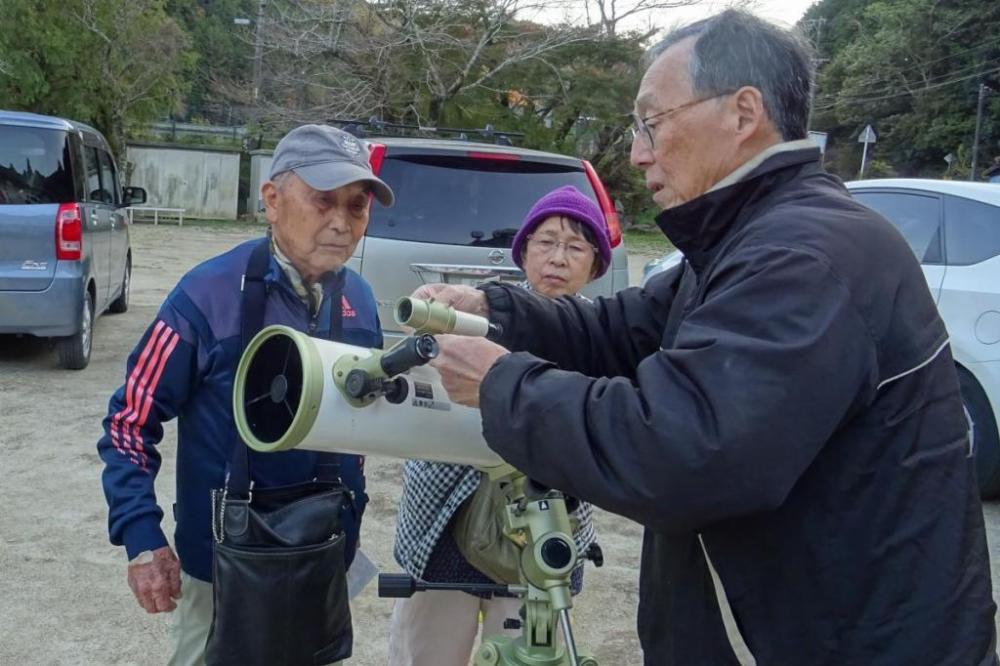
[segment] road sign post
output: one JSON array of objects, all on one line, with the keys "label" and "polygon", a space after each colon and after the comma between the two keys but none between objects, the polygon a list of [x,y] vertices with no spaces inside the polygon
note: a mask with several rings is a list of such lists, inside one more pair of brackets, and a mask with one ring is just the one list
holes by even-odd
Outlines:
[{"label": "road sign post", "polygon": [[859,175],[859,179],[863,179],[867,165],[867,156],[869,144],[874,144],[877,140],[877,136],[872,126],[868,124],[858,137],[858,141],[863,144],[863,151],[861,165]]}]

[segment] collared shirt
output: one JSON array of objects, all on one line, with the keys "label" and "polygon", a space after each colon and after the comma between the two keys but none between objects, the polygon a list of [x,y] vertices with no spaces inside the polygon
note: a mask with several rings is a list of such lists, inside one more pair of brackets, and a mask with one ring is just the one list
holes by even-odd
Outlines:
[{"label": "collared shirt", "polygon": [[276,261],[288,278],[296,294],[307,306],[313,315],[317,312],[323,299],[323,287],[320,281],[310,284],[306,283],[302,276],[285,254],[281,250],[275,240],[273,234],[269,233],[272,253]]}]

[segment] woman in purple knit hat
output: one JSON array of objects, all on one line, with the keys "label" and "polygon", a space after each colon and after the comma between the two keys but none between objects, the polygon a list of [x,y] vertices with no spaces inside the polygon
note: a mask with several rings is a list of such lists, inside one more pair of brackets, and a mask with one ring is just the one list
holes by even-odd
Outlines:
[{"label": "woman in purple knit hat", "polygon": [[[522,286],[552,298],[567,296],[585,298],[577,293],[589,282],[605,273],[611,262],[611,248],[605,218],[596,203],[572,186],[564,186],[545,195],[530,209],[512,243],[514,262],[525,272],[526,280]],[[412,460],[405,463],[404,486],[397,521],[395,556],[400,566],[412,576],[431,582],[472,583],[495,582],[464,559],[452,533],[455,517],[484,481],[480,472],[472,467]],[[482,618],[483,636],[505,633],[516,636],[521,630],[504,628],[505,619],[519,619],[520,598],[501,596],[480,596],[454,591],[426,591],[396,602],[390,627],[389,666],[468,666]],[[581,503],[571,516],[578,552],[585,553],[595,540],[592,505]],[[582,589],[582,557],[570,581],[573,595]]]}]

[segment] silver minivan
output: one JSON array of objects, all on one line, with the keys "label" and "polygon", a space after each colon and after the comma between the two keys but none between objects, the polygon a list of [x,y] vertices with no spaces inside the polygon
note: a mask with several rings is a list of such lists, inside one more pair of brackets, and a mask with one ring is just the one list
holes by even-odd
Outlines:
[{"label": "silver minivan", "polygon": [[374,205],[366,237],[357,249],[351,265],[372,284],[379,307],[379,314],[388,342],[400,335],[392,315],[392,305],[399,296],[409,294],[422,283],[442,282],[475,285],[487,280],[521,281],[525,278],[514,262],[510,250],[515,232],[533,204],[543,195],[563,185],[573,185],[592,198],[604,212],[613,248],[611,270],[585,288],[586,296],[610,295],[628,285],[627,258],[615,207],[592,165],[580,158],[507,146],[456,140],[412,138],[374,138],[371,159],[374,171],[395,190],[396,204],[389,209]]},{"label": "silver minivan", "polygon": [[89,363],[94,318],[105,311],[120,312],[127,310],[131,277],[131,246],[124,206],[144,202],[147,194],[140,188],[120,188],[117,168],[105,138],[95,129],[81,123],[30,113],[0,111],[0,334],[27,334],[55,339],[61,366],[80,370]]}]

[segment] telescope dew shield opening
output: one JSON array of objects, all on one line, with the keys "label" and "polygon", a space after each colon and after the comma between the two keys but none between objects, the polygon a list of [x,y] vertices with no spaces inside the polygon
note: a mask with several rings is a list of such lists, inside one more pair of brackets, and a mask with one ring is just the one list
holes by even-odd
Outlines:
[{"label": "telescope dew shield opening", "polygon": [[[311,337],[284,326],[268,326],[252,339],[241,358],[234,383],[233,406],[236,427],[242,439],[254,450],[265,452],[299,449],[421,459],[486,467],[498,466],[504,461],[484,443],[480,411],[450,402],[436,369],[420,365],[390,379],[393,391],[360,403],[343,392],[347,375],[352,369],[380,367],[387,353]],[[412,348],[397,350],[401,360],[408,356],[421,357],[433,353],[428,341],[415,337]],[[343,372],[339,387],[335,372]]]}]

